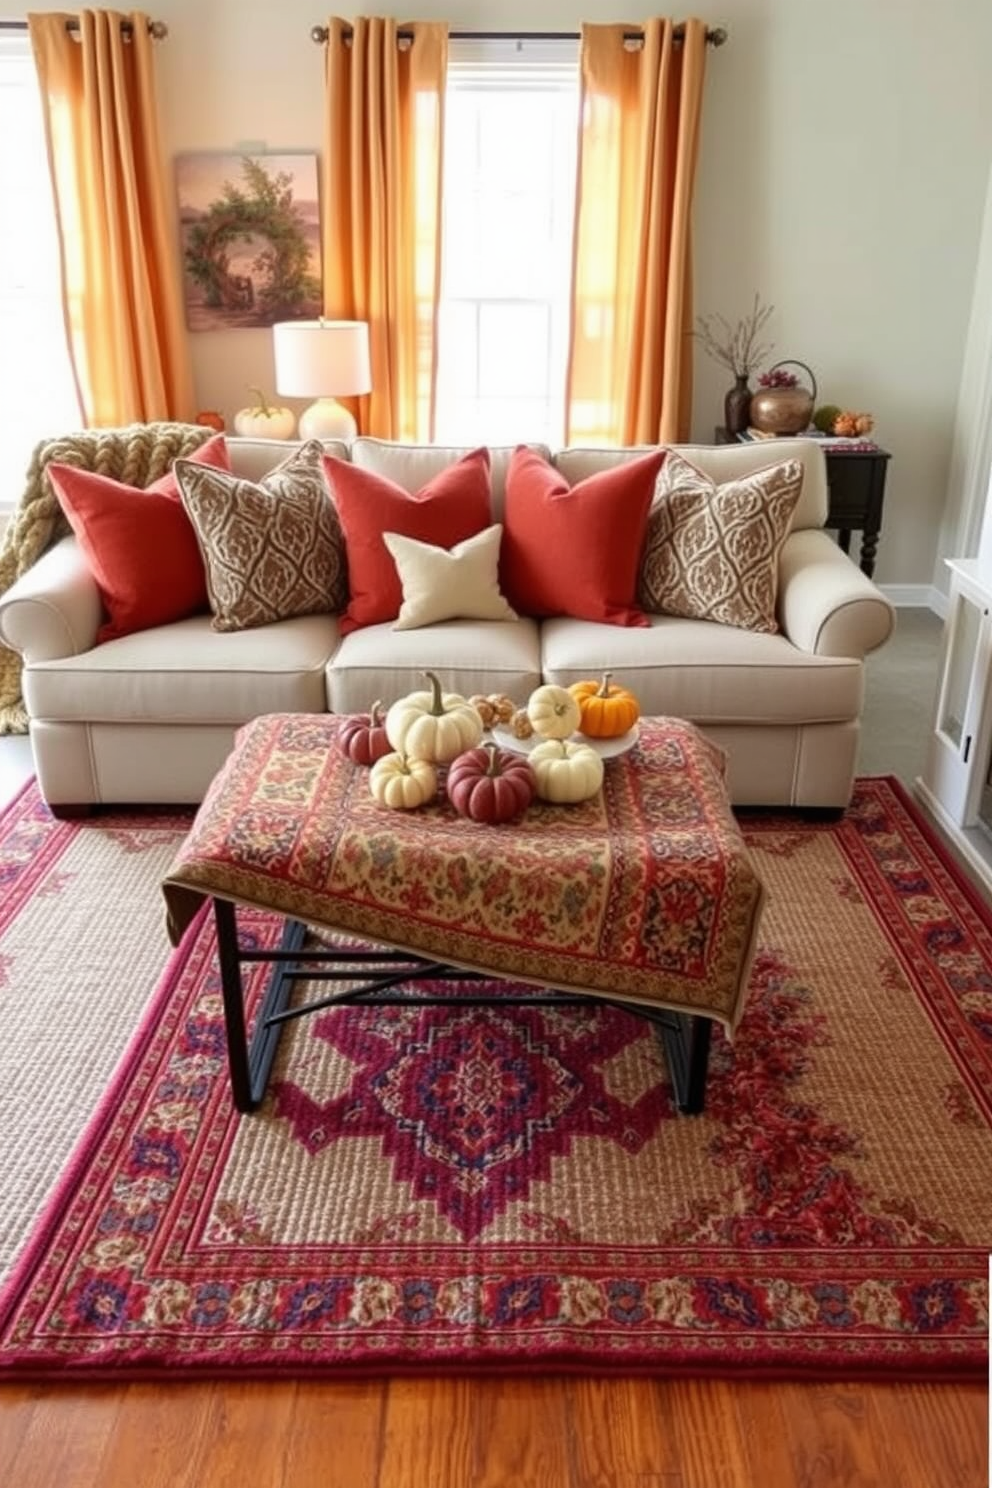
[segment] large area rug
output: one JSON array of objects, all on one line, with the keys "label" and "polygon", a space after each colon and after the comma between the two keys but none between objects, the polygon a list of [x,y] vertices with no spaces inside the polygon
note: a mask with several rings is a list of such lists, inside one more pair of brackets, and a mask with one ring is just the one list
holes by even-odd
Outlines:
[{"label": "large area rug", "polygon": [[[784,815],[745,818],[746,837],[770,892],[745,1016],[732,1045],[716,1033],[706,1112],[695,1119],[676,1115],[659,1043],[649,1025],[612,1008],[504,1007],[335,1009],[289,1025],[263,1108],[241,1118],[230,1107],[212,923],[201,916],[171,959],[161,950],[159,878],[185,823],[181,816],[114,816],[81,825],[55,824],[30,788],[0,820],[0,1028],[35,1081],[24,1109],[0,1097],[5,1142],[0,1202],[11,1241],[37,1206],[25,1172],[63,1170],[0,1298],[0,1378],[385,1373],[416,1369],[630,1372],[939,1379],[983,1376],[987,1367],[988,1253],[992,1245],[992,939],[989,912],[966,886],[894,780],[867,779],[842,822],[823,826]],[[133,1035],[115,1073],[67,1094],[104,1018],[106,1036]],[[67,1102],[76,1110],[103,1092],[70,1157],[46,1137]],[[102,922],[102,985],[86,996],[89,921]],[[261,944],[277,933],[270,917],[247,920]],[[28,1007],[36,1042],[16,1032]]]}]

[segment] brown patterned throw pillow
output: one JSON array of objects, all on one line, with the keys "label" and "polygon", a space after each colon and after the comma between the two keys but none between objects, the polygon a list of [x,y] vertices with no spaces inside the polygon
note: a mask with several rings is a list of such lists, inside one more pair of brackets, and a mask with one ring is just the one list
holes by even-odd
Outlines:
[{"label": "brown patterned throw pillow", "polygon": [[203,556],[214,629],[224,631],[247,629],[297,615],[341,612],[347,604],[347,574],[344,542],[338,516],[325,479],[321,444],[314,439],[300,447],[257,483],[184,460],[176,460],[175,471],[183,503],[195,530]]},{"label": "brown patterned throw pillow", "polygon": [[800,461],[788,460],[719,485],[672,450],[661,471],[647,526],[639,576],[638,601],[649,612],[709,620],[754,631],[777,632],[775,610],[778,582],[778,561],[801,490],[803,473]]}]

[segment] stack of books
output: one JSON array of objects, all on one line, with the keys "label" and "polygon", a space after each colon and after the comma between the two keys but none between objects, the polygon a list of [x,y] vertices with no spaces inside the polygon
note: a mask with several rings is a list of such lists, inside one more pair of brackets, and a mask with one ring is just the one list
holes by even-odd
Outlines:
[{"label": "stack of books", "polygon": [[871,452],[879,448],[874,439],[864,436],[840,436],[826,435],[812,425],[795,435],[786,436],[763,431],[750,427],[736,437],[741,441],[765,441],[785,437],[808,438],[815,439],[831,451],[852,451]]}]

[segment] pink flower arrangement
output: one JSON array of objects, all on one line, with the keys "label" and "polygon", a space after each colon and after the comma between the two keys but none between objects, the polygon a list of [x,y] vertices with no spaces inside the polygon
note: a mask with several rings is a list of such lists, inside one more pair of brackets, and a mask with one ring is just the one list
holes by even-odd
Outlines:
[{"label": "pink flower arrangement", "polygon": [[798,377],[794,374],[781,369],[774,369],[761,375],[758,380],[761,388],[795,388],[798,384]]}]

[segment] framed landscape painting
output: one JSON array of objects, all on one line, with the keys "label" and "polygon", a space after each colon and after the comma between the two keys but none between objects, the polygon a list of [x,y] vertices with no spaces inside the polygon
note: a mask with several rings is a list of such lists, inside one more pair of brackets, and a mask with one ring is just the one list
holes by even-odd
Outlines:
[{"label": "framed landscape painting", "polygon": [[267,154],[201,153],[177,156],[175,165],[183,259],[183,277],[187,326],[192,330],[271,326],[275,321],[318,317],[322,312],[317,155],[305,153]]}]

